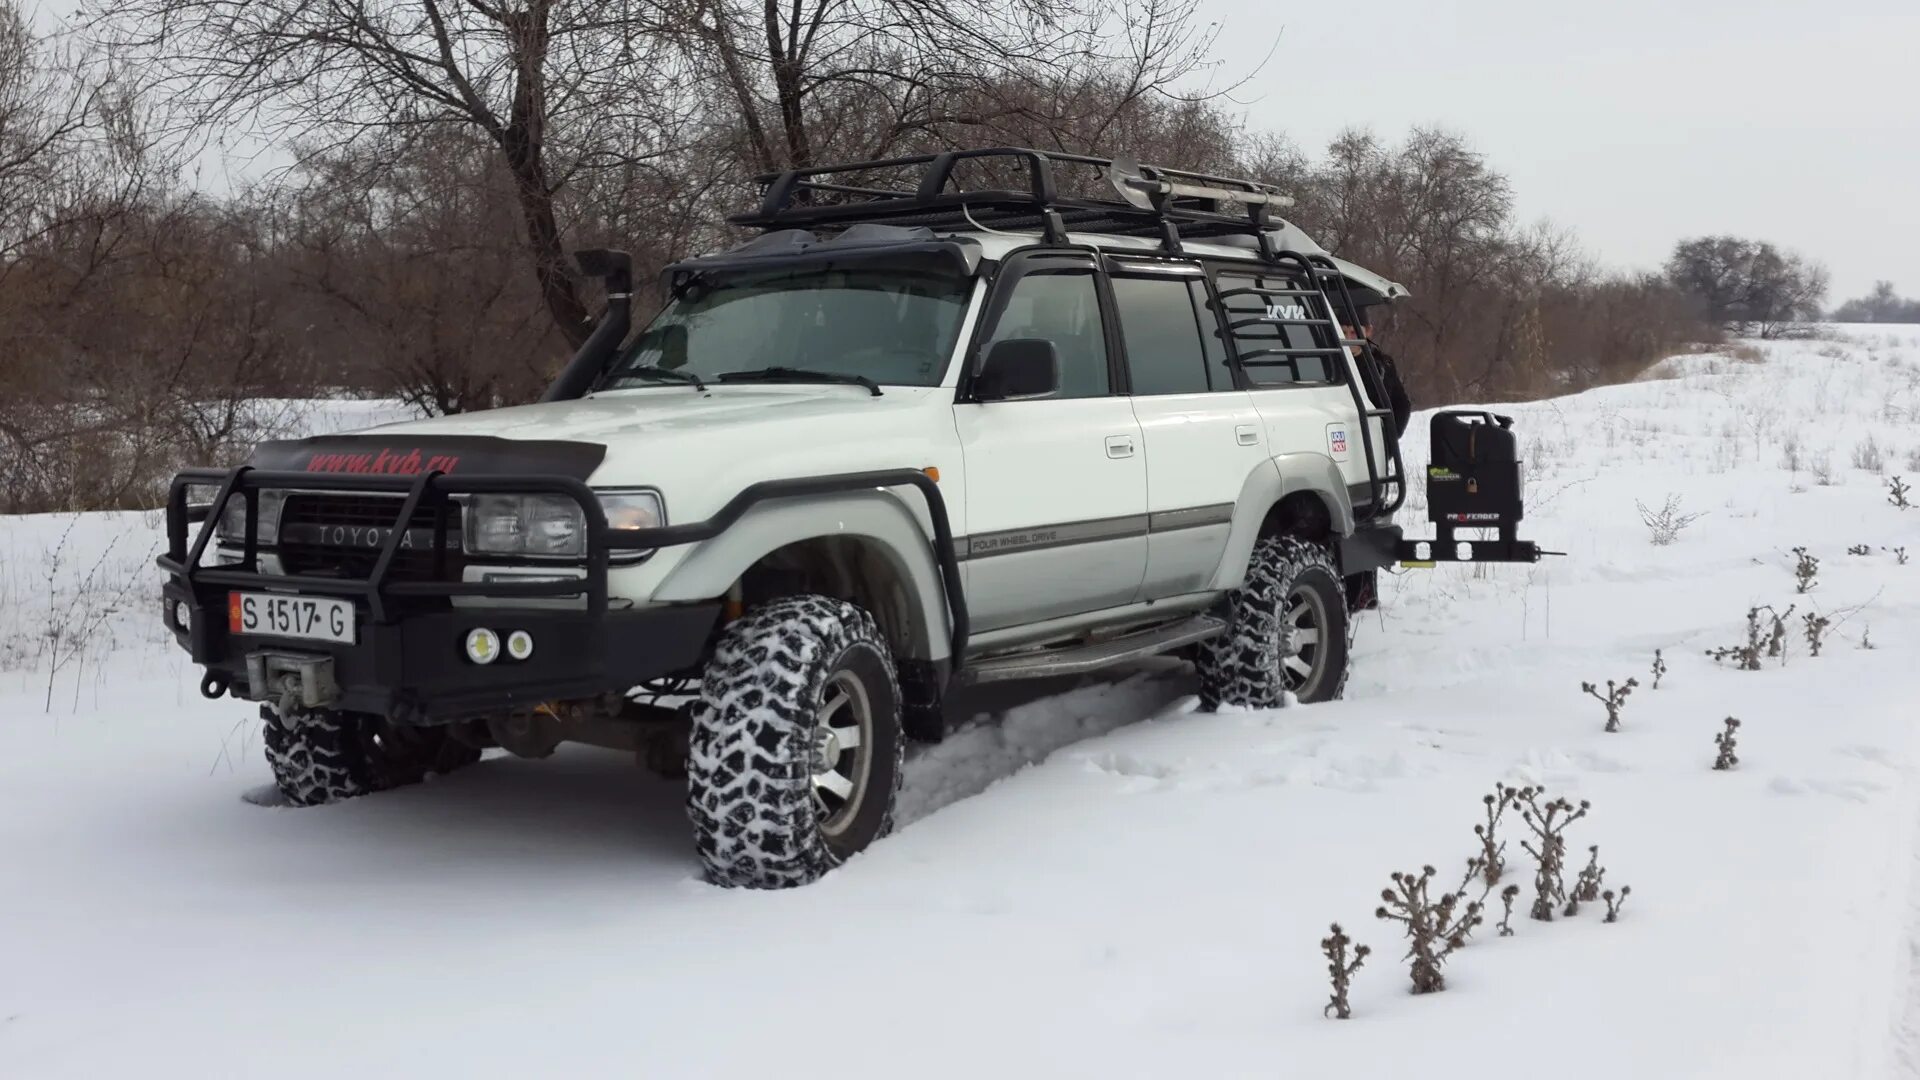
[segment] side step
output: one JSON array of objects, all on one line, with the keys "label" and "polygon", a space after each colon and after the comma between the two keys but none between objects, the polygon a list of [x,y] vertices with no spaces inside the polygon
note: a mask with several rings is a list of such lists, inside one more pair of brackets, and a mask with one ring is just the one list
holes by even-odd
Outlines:
[{"label": "side step", "polygon": [[1202,614],[1180,621],[1096,642],[1028,652],[970,662],[960,673],[963,680],[970,683],[982,683],[1084,674],[1126,661],[1143,658],[1214,637],[1225,631],[1226,623],[1215,616]]}]

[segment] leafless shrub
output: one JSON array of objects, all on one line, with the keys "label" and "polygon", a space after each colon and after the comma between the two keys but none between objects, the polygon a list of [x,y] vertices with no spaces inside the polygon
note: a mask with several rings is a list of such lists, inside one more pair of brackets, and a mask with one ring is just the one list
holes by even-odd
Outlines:
[{"label": "leafless shrub", "polygon": [[1865,544],[1857,544],[1848,547],[1846,553],[1853,556],[1865,556],[1870,554],[1871,548]]},{"label": "leafless shrub", "polygon": [[1903,510],[1912,508],[1912,504],[1908,497],[1911,490],[1910,486],[1905,483],[1901,477],[1896,475],[1890,479],[1888,500],[1891,505]]},{"label": "leafless shrub", "polygon": [[1811,472],[1816,484],[1820,486],[1836,486],[1838,478],[1833,469],[1829,455],[1823,451],[1812,463]]},{"label": "leafless shrub", "polygon": [[40,632],[42,639],[41,652],[47,665],[43,708],[50,712],[55,684],[60,674],[71,666],[84,666],[93,646],[110,619],[124,609],[136,588],[144,582],[139,572],[127,573],[112,557],[124,534],[114,534],[85,572],[69,587],[65,582],[72,531],[81,518],[75,514],[45,557],[45,590],[48,606]]},{"label": "leafless shrub", "polygon": [[1352,975],[1360,968],[1371,950],[1364,944],[1353,947],[1351,962],[1347,959],[1350,940],[1338,923],[1333,923],[1329,937],[1322,939],[1321,950],[1328,960],[1332,991],[1328,1005],[1323,1009],[1323,1016],[1329,1014],[1343,1020],[1352,1017],[1348,995]]},{"label": "leafless shrub", "polygon": [[1620,889],[1617,898],[1614,890],[1608,890],[1602,893],[1602,899],[1607,903],[1607,914],[1602,921],[1608,923],[1617,923],[1620,911],[1631,892],[1631,886],[1624,886]]},{"label": "leafless shrub", "polygon": [[1897,565],[1906,565],[1908,561],[1907,551],[1905,546],[1897,546],[1890,548],[1882,548],[1883,551],[1887,551],[1894,555],[1896,559]]},{"label": "leafless shrub", "polygon": [[1801,451],[1801,444],[1797,433],[1788,434],[1782,443],[1781,466],[1792,473],[1796,473],[1802,468]]},{"label": "leafless shrub", "polygon": [[1580,904],[1597,902],[1606,870],[1598,864],[1598,845],[1591,845],[1589,863],[1580,871],[1563,913],[1567,917],[1577,917]]},{"label": "leafless shrub", "polygon": [[1652,675],[1651,689],[1659,690],[1661,680],[1668,670],[1663,658],[1662,650],[1656,649],[1651,671]]},{"label": "leafless shrub", "polygon": [[1878,444],[1873,435],[1869,434],[1863,441],[1856,445],[1852,454],[1852,464],[1856,468],[1876,473],[1881,472],[1885,466],[1885,454],[1883,448]]},{"label": "leafless shrub", "polygon": [[1612,680],[1608,680],[1606,694],[1602,695],[1594,683],[1586,682],[1581,683],[1582,690],[1602,703],[1606,710],[1607,718],[1604,730],[1610,733],[1619,731],[1621,714],[1625,700],[1638,685],[1637,679],[1631,677],[1623,684],[1617,684]]},{"label": "leafless shrub", "polygon": [[1724,720],[1725,727],[1723,731],[1715,735],[1714,740],[1718,752],[1712,768],[1719,771],[1731,770],[1739,763],[1736,751],[1736,733],[1741,724],[1736,718],[1728,717]]},{"label": "leafless shrub", "polygon": [[1500,896],[1504,909],[1502,918],[1498,924],[1498,932],[1501,937],[1512,937],[1514,932],[1510,924],[1514,902],[1520,891],[1520,886],[1516,884],[1511,884],[1501,891]]},{"label": "leafless shrub", "polygon": [[1583,799],[1577,807],[1564,798],[1551,799],[1542,805],[1539,800],[1545,793],[1543,789],[1525,788],[1519,794],[1523,820],[1534,834],[1534,841],[1523,841],[1523,847],[1536,859],[1535,894],[1529,916],[1538,921],[1552,921],[1555,908],[1566,899],[1563,872],[1566,843],[1563,835],[1566,828],[1586,815],[1591,805]]},{"label": "leafless shrub", "polygon": [[1768,613],[1772,623],[1768,638],[1767,657],[1772,658],[1780,658],[1784,664],[1785,656],[1785,645],[1787,638],[1787,621],[1793,613],[1797,605],[1792,605],[1784,612],[1777,612],[1769,605],[1762,608]]},{"label": "leafless shrub", "polygon": [[1791,549],[1796,558],[1794,573],[1797,593],[1804,594],[1816,585],[1820,559],[1811,555],[1806,547],[1796,547]]},{"label": "leafless shrub", "polygon": [[1669,494],[1659,511],[1652,510],[1637,500],[1635,504],[1650,532],[1652,543],[1657,546],[1671,545],[1684,530],[1706,515],[1702,513],[1689,514],[1681,512],[1681,501],[1677,495]]},{"label": "leafless shrub", "polygon": [[1429,896],[1429,883],[1436,870],[1428,865],[1417,878],[1409,873],[1395,872],[1392,877],[1393,886],[1380,894],[1385,904],[1375,912],[1378,919],[1402,922],[1410,942],[1407,955],[1414,994],[1423,994],[1445,990],[1442,968],[1450,954],[1464,946],[1473,928],[1483,922],[1480,902],[1468,902],[1462,907],[1459,893],[1444,893],[1436,900]]}]

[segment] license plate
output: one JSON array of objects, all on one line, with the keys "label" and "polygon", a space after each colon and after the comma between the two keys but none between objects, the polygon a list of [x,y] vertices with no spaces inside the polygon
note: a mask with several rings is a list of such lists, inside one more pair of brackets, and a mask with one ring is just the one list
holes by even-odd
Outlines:
[{"label": "license plate", "polygon": [[348,601],[328,598],[262,593],[232,592],[229,597],[229,628],[232,633],[354,644],[355,640],[354,605]]}]

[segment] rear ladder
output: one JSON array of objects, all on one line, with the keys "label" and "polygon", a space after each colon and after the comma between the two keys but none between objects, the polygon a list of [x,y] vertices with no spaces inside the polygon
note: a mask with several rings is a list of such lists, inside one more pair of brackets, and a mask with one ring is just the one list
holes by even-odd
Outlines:
[{"label": "rear ladder", "polygon": [[[1282,345],[1276,348],[1236,349],[1242,366],[1285,365],[1296,380],[1300,377],[1299,361],[1309,357],[1329,359],[1340,365],[1361,424],[1360,433],[1368,477],[1368,503],[1364,520],[1389,519],[1405,502],[1406,480],[1399,439],[1389,407],[1374,407],[1369,400],[1387,401],[1385,389],[1374,376],[1378,366],[1373,343],[1363,338],[1346,338],[1327,292],[1329,281],[1337,290],[1344,312],[1357,321],[1357,310],[1345,278],[1326,256],[1308,257],[1292,251],[1268,252],[1266,261],[1279,267],[1283,275],[1305,282],[1305,287],[1273,288],[1250,286],[1221,291],[1221,300],[1240,295],[1300,301],[1307,310],[1304,318],[1262,316],[1228,322],[1229,335],[1245,327],[1261,325],[1305,326],[1311,329],[1316,346],[1309,348]],[[1378,420],[1384,445],[1385,471],[1376,460],[1372,422]],[[1363,361],[1357,365],[1359,380],[1345,370],[1347,351],[1352,349]]]}]

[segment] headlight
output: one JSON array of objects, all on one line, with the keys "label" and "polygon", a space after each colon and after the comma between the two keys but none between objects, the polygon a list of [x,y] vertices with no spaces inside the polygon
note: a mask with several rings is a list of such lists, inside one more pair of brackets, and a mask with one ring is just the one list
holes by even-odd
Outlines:
[{"label": "headlight", "polygon": [[[277,491],[256,492],[259,508],[257,541],[262,544],[274,544],[277,540],[277,533],[285,503],[286,493]],[[246,499],[244,495],[237,494],[230,497],[222,511],[216,532],[221,540],[235,544],[244,543],[246,519]]]},{"label": "headlight", "polygon": [[469,503],[466,515],[465,546],[470,553],[493,555],[522,555],[560,557],[579,557],[585,554],[585,521],[580,509],[572,500],[564,497],[533,495],[475,495]]},{"label": "headlight", "polygon": [[664,510],[659,494],[649,491],[636,492],[600,493],[599,497],[609,528],[615,532],[657,528],[665,524]]}]

